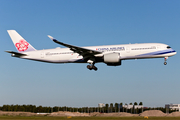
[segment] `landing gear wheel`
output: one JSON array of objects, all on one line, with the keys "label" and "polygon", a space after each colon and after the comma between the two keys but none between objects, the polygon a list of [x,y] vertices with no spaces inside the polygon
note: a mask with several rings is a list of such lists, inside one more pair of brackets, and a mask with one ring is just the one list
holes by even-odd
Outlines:
[{"label": "landing gear wheel", "polygon": [[96,71],[99,69],[95,66],[87,65],[87,68],[90,70],[94,69]]},{"label": "landing gear wheel", "polygon": [[98,68],[94,66],[93,67],[93,68],[96,72],[98,69]]},{"label": "landing gear wheel", "polygon": [[93,69],[96,71],[99,69],[97,68]]},{"label": "landing gear wheel", "polygon": [[89,65],[87,65],[87,68],[90,69],[92,67]]},{"label": "landing gear wheel", "polygon": [[166,62],[168,58],[169,57],[165,57],[164,60],[164,65],[167,65],[167,62]]},{"label": "landing gear wheel", "polygon": [[87,68],[90,70],[92,70],[92,66],[88,65],[87,64]]}]

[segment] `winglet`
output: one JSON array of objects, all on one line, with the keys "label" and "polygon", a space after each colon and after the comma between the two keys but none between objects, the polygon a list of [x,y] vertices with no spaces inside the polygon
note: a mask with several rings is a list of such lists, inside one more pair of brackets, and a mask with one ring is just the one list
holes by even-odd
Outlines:
[{"label": "winglet", "polygon": [[54,39],[52,36],[48,35],[48,36],[51,40],[55,40]]},{"label": "winglet", "polygon": [[48,35],[49,38],[53,41],[57,43],[58,41],[54,38],[52,36]]}]

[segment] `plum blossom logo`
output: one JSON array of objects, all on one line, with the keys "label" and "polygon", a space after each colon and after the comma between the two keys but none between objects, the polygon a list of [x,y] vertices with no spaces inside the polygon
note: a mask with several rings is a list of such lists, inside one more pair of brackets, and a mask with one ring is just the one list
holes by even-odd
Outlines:
[{"label": "plum blossom logo", "polygon": [[22,41],[21,39],[18,44],[17,42],[15,45],[17,47],[18,51],[26,51],[28,48],[29,43],[22,39]]}]

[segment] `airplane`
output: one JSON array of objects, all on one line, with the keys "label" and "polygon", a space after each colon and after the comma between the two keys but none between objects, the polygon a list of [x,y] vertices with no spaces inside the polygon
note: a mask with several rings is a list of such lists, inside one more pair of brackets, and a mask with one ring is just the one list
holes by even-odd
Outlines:
[{"label": "airplane", "polygon": [[109,45],[99,46],[79,47],[61,42],[49,35],[48,36],[52,41],[60,45],[67,47],[68,48],[60,48],[40,50],[37,50],[20,35],[14,30],[7,30],[7,31],[15,46],[18,52],[10,51],[4,51],[10,53],[12,57],[14,57],[32,60],[51,63],[87,63],[91,64],[86,66],[89,70],[93,70],[97,71],[98,69],[95,65],[95,63],[103,62],[109,66],[117,66],[121,65],[121,61],[123,60],[136,59],[159,58],[164,58],[164,66],[165,64],[166,66],[168,57],[175,55],[177,52],[174,50],[168,45],[160,43],[151,43],[131,44]]}]

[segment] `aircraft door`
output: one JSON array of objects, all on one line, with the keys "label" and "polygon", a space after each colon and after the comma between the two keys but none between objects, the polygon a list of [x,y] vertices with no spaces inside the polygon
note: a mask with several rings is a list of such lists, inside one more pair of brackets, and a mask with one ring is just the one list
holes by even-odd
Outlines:
[{"label": "aircraft door", "polygon": [[44,52],[41,52],[41,58],[44,58]]},{"label": "aircraft door", "polygon": [[162,48],[158,45],[157,48],[158,49]]},{"label": "aircraft door", "polygon": [[126,52],[129,53],[130,53],[130,46],[127,46],[126,48]]}]

